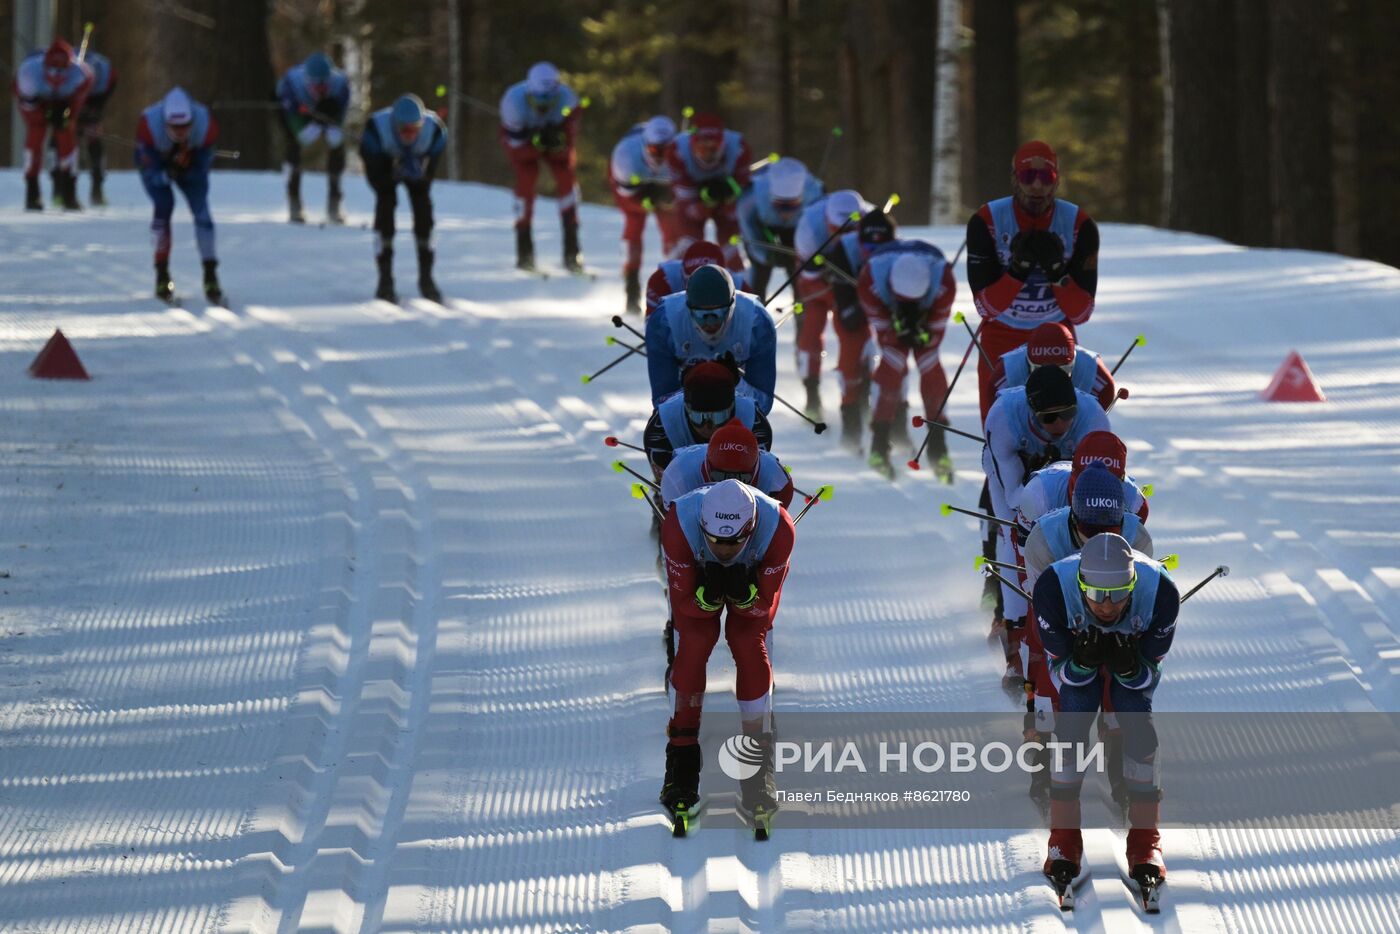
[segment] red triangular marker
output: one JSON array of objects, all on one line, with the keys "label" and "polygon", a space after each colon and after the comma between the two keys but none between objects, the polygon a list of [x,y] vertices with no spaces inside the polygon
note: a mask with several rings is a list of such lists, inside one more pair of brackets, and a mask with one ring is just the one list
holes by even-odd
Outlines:
[{"label": "red triangular marker", "polygon": [[1298,402],[1326,402],[1325,396],[1316,380],[1300,354],[1296,350],[1291,352],[1275,374],[1271,383],[1261,394],[1261,398],[1267,401]]},{"label": "red triangular marker", "polygon": [[52,336],[28,368],[30,375],[36,378],[90,380],[89,375],[69,342],[59,329]]}]

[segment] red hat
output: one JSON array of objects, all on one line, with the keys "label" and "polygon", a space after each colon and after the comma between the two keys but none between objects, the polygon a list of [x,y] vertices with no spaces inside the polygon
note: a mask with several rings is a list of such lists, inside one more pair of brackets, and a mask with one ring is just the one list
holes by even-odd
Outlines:
[{"label": "red hat", "polygon": [[697,412],[718,412],[733,406],[737,381],[731,370],[722,364],[714,361],[702,361],[689,369],[683,378],[684,398],[687,407]]},{"label": "red hat", "polygon": [[1086,467],[1095,463],[1103,464],[1121,480],[1126,476],[1126,447],[1123,441],[1110,431],[1096,430],[1086,434],[1075,449],[1068,486],[1068,495],[1072,498],[1075,481]]},{"label": "red hat", "polygon": [[1031,367],[1045,365],[1062,366],[1074,362],[1076,343],[1074,336],[1064,324],[1057,322],[1047,322],[1039,325],[1032,332],[1027,342],[1027,357]]},{"label": "red hat", "polygon": [[759,448],[755,435],[737,419],[731,419],[711,436],[707,449],[706,462],[710,470],[733,474],[741,474],[751,477],[756,472],[759,458]]},{"label": "red hat", "polygon": [[713,113],[707,112],[697,114],[692,121],[693,134],[696,138],[713,139],[722,138],[725,128],[722,118]]},{"label": "red hat", "polygon": [[69,67],[73,59],[73,50],[71,45],[64,39],[59,38],[54,40],[46,52],[43,63],[45,68],[59,69]]},{"label": "red hat", "polygon": [[700,267],[706,265],[712,265],[723,266],[725,261],[722,248],[713,243],[701,240],[693,243],[687,248],[682,257],[682,269],[683,277],[687,279]]},{"label": "red hat", "polygon": [[1041,159],[1045,161],[1050,169],[1057,172],[1057,157],[1053,149],[1045,142],[1038,140],[1031,140],[1021,145],[1014,155],[1011,169],[1013,173],[1022,167],[1032,166],[1034,159]]}]

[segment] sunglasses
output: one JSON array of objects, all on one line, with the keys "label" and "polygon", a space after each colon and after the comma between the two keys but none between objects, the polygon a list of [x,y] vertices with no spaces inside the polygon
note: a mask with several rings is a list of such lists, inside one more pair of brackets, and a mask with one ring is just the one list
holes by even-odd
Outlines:
[{"label": "sunglasses", "polygon": [[721,537],[715,536],[706,531],[702,530],[705,538],[711,545],[728,546],[736,545],[748,539],[752,533],[752,526],[746,528],[737,535],[729,537]]},{"label": "sunglasses", "polygon": [[397,134],[400,141],[406,143],[411,143],[417,139],[421,132],[421,127],[416,125],[406,125],[398,127]]},{"label": "sunglasses", "polygon": [[716,483],[721,482],[725,480],[732,479],[748,482],[754,479],[753,471],[726,471],[709,468],[708,472],[710,481]]},{"label": "sunglasses", "polygon": [[[687,418],[692,425],[700,426],[724,424],[733,417],[734,408],[732,405],[720,411],[697,411],[686,407]],[[742,474],[738,478],[742,479]]]},{"label": "sunglasses", "polygon": [[1056,366],[1068,375],[1072,377],[1074,364],[1071,363],[1055,365],[1051,364],[1041,364],[1029,363],[1029,372],[1032,373],[1044,366]]},{"label": "sunglasses", "polygon": [[1130,597],[1136,586],[1136,577],[1126,585],[1120,587],[1106,588],[1087,585],[1081,575],[1077,575],[1078,586],[1087,602],[1096,603],[1110,602],[1115,604],[1123,602]]},{"label": "sunglasses", "polygon": [[1035,416],[1040,424],[1049,426],[1060,422],[1072,422],[1077,414],[1077,406],[1073,406],[1052,412],[1043,412],[1035,413]]},{"label": "sunglasses", "polygon": [[1056,183],[1058,176],[1055,169],[1046,167],[1038,169],[1029,167],[1017,169],[1016,175],[1019,182],[1024,186],[1029,186],[1038,181],[1048,186]]},{"label": "sunglasses", "polygon": [[693,320],[700,328],[718,328],[728,316],[731,306],[726,305],[716,308],[699,308],[692,306],[688,306]]}]

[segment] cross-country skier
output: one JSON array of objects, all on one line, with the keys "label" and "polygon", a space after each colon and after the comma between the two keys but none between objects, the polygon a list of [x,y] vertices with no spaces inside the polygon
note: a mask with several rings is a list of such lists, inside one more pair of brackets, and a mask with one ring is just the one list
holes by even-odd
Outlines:
[{"label": "cross-country skier", "polygon": [[376,298],[397,302],[393,276],[394,213],[397,205],[397,188],[401,182],[407,191],[413,214],[413,225],[418,261],[420,294],[430,301],[440,302],[442,296],[432,276],[434,257],[432,238],[434,222],[430,188],[438,162],[448,142],[447,129],[437,115],[426,110],[421,100],[415,94],[404,94],[393,105],[372,115],[361,139],[360,154],[365,167],[366,179],[375,194],[375,237],[376,259],[379,275]]},{"label": "cross-country skier", "polygon": [[76,194],[76,175],[78,162],[76,125],[93,83],[93,73],[87,65],[75,59],[71,45],[63,39],[55,39],[46,51],[33,53],[21,61],[14,82],[14,93],[26,127],[24,148],[25,210],[41,211],[43,207],[38,178],[43,165],[45,140],[51,130],[58,156],[53,175],[54,195],[65,210],[82,210]]},{"label": "cross-country skier", "polygon": [[794,268],[794,241],[797,225],[804,208],[822,196],[823,186],[820,180],[811,175],[804,164],[795,158],[784,157],[752,173],[751,185],[738,200],[736,213],[745,250],[751,264],[750,277],[752,291],[761,296],[766,296],[773,267],[778,267],[790,274]]},{"label": "cross-country skier", "polygon": [[526,79],[507,88],[500,101],[500,141],[515,173],[515,226],[518,269],[533,269],[535,261],[532,228],[535,188],[542,162],[554,176],[563,237],[563,264],[569,271],[580,272],[577,207],[580,197],[576,177],[577,157],[575,142],[578,133],[581,109],[578,96],[569,86],[561,82],[558,69],[550,62],[542,61],[530,66]]},{"label": "cross-country skier", "polygon": [[117,74],[109,59],[89,48],[83,59],[93,74],[93,83],[78,117],[78,131],[88,155],[91,184],[90,201],[95,207],[105,205],[104,182],[106,172],[103,119],[106,104],[115,90],[117,83]]},{"label": "cross-country skier", "polygon": [[281,108],[281,123],[286,136],[285,161],[288,168],[287,190],[290,222],[300,224],[305,222],[301,193],[301,165],[302,149],[323,138],[327,148],[327,178],[328,184],[327,221],[332,224],[343,224],[341,178],[346,163],[344,122],[348,111],[350,96],[349,84],[345,74],[334,67],[326,53],[313,52],[303,63],[292,67],[279,81],[275,92]]},{"label": "cross-country skier", "polygon": [[177,86],[142,112],[136,131],[135,164],[144,187],[153,202],[152,232],[155,243],[156,296],[169,302],[174,296],[174,284],[168,269],[172,238],[171,223],[174,206],[174,188],[181,189],[194,219],[196,240],[203,267],[203,282],[206,298],[217,305],[225,300],[218,280],[215,229],[208,201],[210,178],[218,126],[207,107],[193,101],[184,89]]},{"label": "cross-country skier", "polygon": [[626,310],[633,313],[641,310],[640,271],[643,253],[642,239],[648,214],[654,213],[661,238],[663,253],[669,255],[675,248],[680,235],[667,166],[667,153],[676,134],[675,123],[667,116],[655,116],[629,130],[612,150],[610,165],[610,182],[616,203],[625,216],[622,237],[624,245],[623,275],[626,289]]},{"label": "cross-country skier", "polygon": [[717,362],[705,361],[694,366],[685,374],[683,391],[668,398],[653,412],[644,430],[643,444],[657,480],[661,479],[676,450],[707,442],[718,428],[735,419],[755,434],[759,447],[765,450],[771,448],[772,430],[768,420],[751,398],[735,395],[736,379],[732,370]]},{"label": "cross-country skier", "polygon": [[1149,512],[1148,501],[1143,488],[1134,477],[1126,473],[1127,451],[1123,441],[1110,431],[1092,431],[1084,436],[1074,450],[1072,460],[1056,461],[1034,472],[1025,482],[1016,500],[1010,504],[1014,519],[1024,533],[1028,533],[1040,516],[1050,511],[1070,504],[1075,481],[1090,464],[1102,464],[1123,482],[1126,509],[1145,523]]},{"label": "cross-country skier", "polygon": [[702,113],[695,116],[690,129],[678,134],[667,156],[683,243],[704,239],[707,221],[714,221],[716,233],[715,240],[723,245],[727,267],[734,271],[743,269],[743,261],[736,246],[729,241],[740,232],[736,216],[736,201],[750,182],[750,150],[742,135],[727,128],[716,114]]},{"label": "cross-country skier", "polygon": [[[888,479],[894,479],[890,457],[891,433],[900,403],[904,401],[904,382],[911,352],[920,375],[919,386],[926,419],[946,423],[946,416],[937,411],[947,393],[948,383],[938,354],[957,288],[951,266],[938,248],[920,240],[894,240],[872,253],[859,274],[858,289],[861,307],[880,346],[880,361],[873,378],[876,389],[872,421],[872,436],[869,464]],[[929,455],[940,478],[950,484],[954,477],[943,431],[932,430],[929,442]]]},{"label": "cross-country skier", "polygon": [[[1032,593],[1041,574],[1054,562],[1078,552],[1087,540],[1105,531],[1121,535],[1139,552],[1150,557],[1154,555],[1152,538],[1139,518],[1124,509],[1125,482],[1103,465],[1096,462],[1083,471],[1075,488],[1072,505],[1055,509],[1043,515],[1027,537],[1021,552],[1023,564],[1023,588]],[[1038,738],[1042,746],[1050,737],[1059,700],[1050,678],[1032,607],[1028,614],[1023,652],[1024,675],[1027,682],[1027,739]],[[1110,778],[1117,796],[1122,777],[1121,734],[1115,730],[1110,736],[1109,760]],[[1048,804],[1050,781],[1048,769],[1032,773],[1031,798]]]},{"label": "cross-country skier", "polygon": [[712,434],[708,442],[678,449],[663,473],[660,492],[663,508],[668,508],[675,499],[695,489],[727,479],[737,479],[778,501],[786,508],[790,506],[794,493],[791,478],[775,455],[761,448],[755,434],[736,419],[723,425]]},{"label": "cross-country skier", "polygon": [[[1060,694],[1060,711],[1054,728],[1058,742],[1088,744],[1090,724],[1106,692],[1123,727],[1124,772],[1130,803],[1126,855],[1131,877],[1146,889],[1166,877],[1158,828],[1161,791],[1157,776],[1157,739],[1151,724],[1152,696],[1161,678],[1161,662],[1171,648],[1178,612],[1178,589],[1163,566],[1137,551],[1120,535],[1105,532],[1087,540],[1081,553],[1056,561],[1039,577],[1033,592],[1035,610],[1053,684]],[[1044,870],[1061,890],[1080,874],[1083,849],[1080,814],[1081,772],[1075,771],[1076,754],[1065,755],[1052,775],[1050,810],[1051,830]]]},{"label": "cross-country skier", "polygon": [[1059,181],[1057,158],[1050,146],[1038,140],[1023,144],[1014,154],[1011,170],[1012,195],[983,205],[967,222],[967,276],[977,309],[983,320],[979,338],[989,361],[979,356],[978,369],[982,418],[984,422],[995,399],[992,363],[1027,340],[1030,331],[1043,322],[1067,321],[1073,327],[1087,322],[1093,311],[1097,280],[1099,237],[1097,226],[1076,204],[1056,198]]},{"label": "cross-country skier", "polygon": [[[680,258],[662,260],[649,278],[646,287],[646,315],[650,317],[666,296],[684,291],[692,273],[702,265],[724,266],[724,252],[718,245],[703,240],[692,242],[684,251]],[[748,272],[730,272],[737,291],[748,291]]]},{"label": "cross-country skier", "polygon": [[704,265],[691,274],[685,292],[666,296],[657,312],[646,319],[645,341],[653,405],[657,405],[681,388],[682,372],[702,360],[719,360],[737,371],[744,369],[739,393],[751,397],[765,415],[771,410],[776,376],[776,334],[774,324],[766,309],[752,295],[736,292],[731,274],[723,267]]},{"label": "cross-country skier", "polygon": [[1075,335],[1061,322],[1044,322],[1031,331],[1025,344],[1004,354],[998,361],[993,376],[993,388],[997,392],[1010,386],[1024,386],[1031,372],[1040,366],[1058,366],[1069,372],[1076,389],[1095,396],[1106,412],[1116,401],[1116,383],[1099,354],[1077,345]]},{"label": "cross-country skier", "polygon": [[660,796],[663,805],[681,820],[697,805],[701,760],[698,737],[706,685],[706,663],[723,629],[736,665],[736,690],[742,730],[757,745],[764,767],[741,783],[740,810],[757,827],[764,827],[777,807],[772,775],[772,670],[766,641],[777,611],[795,537],[795,526],[781,504],[734,478],[683,495],[673,503],[662,526],[661,541],[666,560],[669,597],[675,624],[675,655],[669,678],[673,701],[666,751],[666,771]]},{"label": "cross-country skier", "polygon": [[[840,274],[825,272],[823,266],[848,252],[844,237],[857,229],[858,219],[868,215],[873,207],[854,190],[838,190],[812,203],[802,213],[794,240],[797,261],[803,269],[793,284],[796,298],[804,307],[796,319],[795,357],[797,370],[806,390],[806,414],[819,421],[822,408],[820,392],[821,361],[824,354],[824,333],[828,315],[845,310],[834,326],[839,345],[837,371],[842,390],[843,444],[859,449],[860,408],[869,390],[870,372],[866,362],[869,327],[858,312],[858,302],[848,295],[839,303],[833,284]],[[858,269],[844,270],[854,278]],[[844,228],[843,234],[829,240]]]},{"label": "cross-country skier", "polygon": [[[1110,429],[1108,419],[1094,397],[1075,390],[1069,376],[1057,367],[1042,367],[1032,374],[1024,388],[1012,388],[1002,391],[987,418],[982,460],[994,516],[1004,520],[1012,520],[1011,503],[1017,501],[1026,478],[1042,465],[1066,458],[1089,431]],[[1001,616],[1005,622],[1007,668],[1002,687],[1019,697],[1024,692],[1019,647],[1024,635],[1026,600],[1014,590],[1003,585]],[[996,556],[1002,563],[1015,564],[1016,552],[1008,527],[998,525]]]}]

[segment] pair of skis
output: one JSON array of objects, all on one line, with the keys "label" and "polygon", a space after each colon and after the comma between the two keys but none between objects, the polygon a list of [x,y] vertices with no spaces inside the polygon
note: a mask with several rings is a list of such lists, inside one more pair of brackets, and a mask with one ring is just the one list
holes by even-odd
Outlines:
[{"label": "pair of skis", "polygon": [[[687,837],[692,829],[697,826],[704,807],[703,801],[698,801],[694,806],[682,805],[673,808],[662,804],[670,820],[672,837],[680,839]],[[751,814],[745,813],[741,807],[738,811],[748,824],[756,842],[765,842],[771,837],[772,824],[776,811],[760,807]]]},{"label": "pair of skis", "polygon": [[[1089,877],[1090,873],[1086,865],[1077,866],[1066,860],[1055,860],[1051,866],[1049,877],[1056,894],[1061,912],[1069,912],[1075,908],[1077,891]],[[1144,912],[1148,914],[1160,914],[1161,891],[1165,881],[1155,865],[1145,864],[1134,869],[1127,880]]]}]

